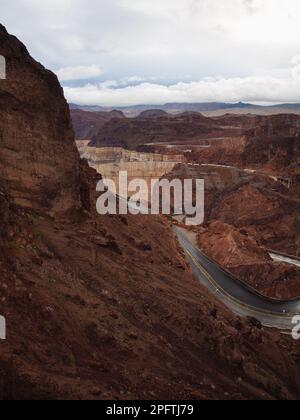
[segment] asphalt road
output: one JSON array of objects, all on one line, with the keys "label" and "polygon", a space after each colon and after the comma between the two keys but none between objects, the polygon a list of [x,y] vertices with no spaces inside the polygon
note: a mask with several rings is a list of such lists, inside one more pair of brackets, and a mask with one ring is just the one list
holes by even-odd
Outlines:
[{"label": "asphalt road", "polygon": [[199,280],[201,284],[208,288],[213,294],[231,310],[236,314],[242,317],[253,317],[258,320],[265,326],[276,328],[285,331],[291,331],[293,327],[292,321],[293,317],[300,314],[300,299],[288,301],[282,301],[268,298],[255,291],[255,290],[226,271],[203,254],[199,249],[194,246],[185,230],[181,228],[174,227],[176,233],[179,241],[186,254],[188,260],[195,276]]}]

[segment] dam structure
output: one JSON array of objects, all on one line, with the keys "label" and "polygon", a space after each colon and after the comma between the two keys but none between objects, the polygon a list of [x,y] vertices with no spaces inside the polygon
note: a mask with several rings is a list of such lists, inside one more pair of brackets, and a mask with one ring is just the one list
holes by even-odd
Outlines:
[{"label": "dam structure", "polygon": [[178,154],[139,153],[141,152],[132,151],[117,147],[89,147],[89,140],[79,140],[76,142],[81,158],[86,159],[91,167],[93,168],[105,178],[114,181],[118,188],[119,182],[119,173],[126,170],[128,177],[128,182],[138,178],[146,181],[148,186],[149,191],[151,191],[151,181],[154,179],[159,179],[173,170],[177,164],[185,162],[185,156]]}]

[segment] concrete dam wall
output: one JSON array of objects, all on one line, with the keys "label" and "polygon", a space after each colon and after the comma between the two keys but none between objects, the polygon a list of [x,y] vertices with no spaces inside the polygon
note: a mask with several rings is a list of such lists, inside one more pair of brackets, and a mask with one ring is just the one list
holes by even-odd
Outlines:
[{"label": "concrete dam wall", "polygon": [[169,155],[146,153],[141,153],[120,148],[104,148],[88,147],[89,141],[77,141],[77,146],[82,158],[86,159],[91,167],[92,167],[105,178],[113,180],[118,187],[119,181],[119,175],[120,171],[127,171],[128,177],[128,182],[132,181],[133,179],[140,178],[146,181],[150,192],[151,182],[154,179],[159,179],[168,173],[172,171],[176,164],[186,161],[183,155]]}]

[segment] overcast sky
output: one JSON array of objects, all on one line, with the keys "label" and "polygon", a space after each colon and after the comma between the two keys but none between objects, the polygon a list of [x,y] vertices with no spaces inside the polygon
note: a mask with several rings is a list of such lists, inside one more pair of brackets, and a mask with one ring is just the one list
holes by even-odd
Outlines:
[{"label": "overcast sky", "polygon": [[101,105],[156,104],[171,102],[243,101],[252,102],[300,102],[300,0],[94,0],[1,0],[1,22],[24,42],[33,56],[47,67],[56,72],[62,82],[68,101],[82,104]]}]

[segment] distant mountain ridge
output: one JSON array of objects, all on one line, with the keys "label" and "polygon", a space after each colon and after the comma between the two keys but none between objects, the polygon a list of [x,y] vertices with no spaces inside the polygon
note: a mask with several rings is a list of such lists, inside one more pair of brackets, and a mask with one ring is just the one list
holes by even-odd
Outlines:
[{"label": "distant mountain ridge", "polygon": [[152,110],[160,110],[172,114],[179,114],[185,112],[200,112],[209,116],[220,115],[226,113],[235,113],[242,114],[253,113],[262,115],[276,113],[274,114],[283,113],[300,113],[300,103],[292,104],[289,103],[264,106],[251,104],[242,102],[235,103],[211,102],[206,103],[169,103],[162,105],[143,105],[145,104],[131,106],[119,107],[92,106],[86,105],[83,106],[74,104],[69,104],[71,110],[78,109],[91,112],[109,112],[114,110],[121,111],[127,116],[135,117],[141,113]]}]

